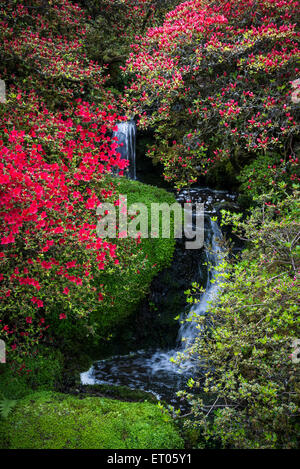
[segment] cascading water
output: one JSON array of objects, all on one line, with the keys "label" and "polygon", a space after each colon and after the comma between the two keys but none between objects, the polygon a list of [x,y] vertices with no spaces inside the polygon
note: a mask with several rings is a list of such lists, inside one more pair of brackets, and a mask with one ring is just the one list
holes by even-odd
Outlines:
[{"label": "cascading water", "polygon": [[[184,387],[189,376],[195,372],[196,360],[192,357],[174,361],[180,358],[193,342],[199,332],[195,317],[206,314],[208,307],[208,303],[216,297],[220,287],[217,277],[217,267],[222,260],[222,249],[217,241],[223,237],[216,222],[212,220],[211,216],[216,214],[215,204],[230,203],[236,197],[221,191],[213,191],[207,188],[194,188],[189,191],[182,191],[177,197],[178,202],[183,203],[188,201],[204,203],[205,209],[205,247],[204,247],[206,262],[201,261],[201,255],[195,253],[199,261],[199,279],[206,277],[206,288],[199,301],[190,311],[186,318],[181,318],[181,323],[178,334],[177,347],[167,351],[161,350],[142,350],[121,356],[116,356],[96,362],[88,371],[81,374],[81,381],[83,385],[105,384],[126,386],[133,389],[139,389],[150,392],[170,403],[179,403],[175,393]],[[130,163],[128,174],[131,179],[136,179],[136,166],[135,143],[136,128],[134,120],[117,124],[118,130],[113,134],[121,144],[118,149],[124,159],[128,159]],[[203,268],[208,271],[203,273]]]},{"label": "cascading water", "polygon": [[195,339],[197,332],[194,322],[192,320],[194,316],[199,316],[205,314],[208,308],[208,303],[215,299],[219,293],[220,283],[217,277],[217,268],[223,258],[223,252],[220,243],[222,236],[221,230],[216,222],[209,218],[211,239],[210,240],[210,249],[206,249],[205,252],[208,269],[211,268],[211,270],[208,270],[207,281],[205,291],[202,295],[199,302],[191,310],[186,321],[183,322],[179,331],[179,342],[182,344],[180,348],[184,351]]},{"label": "cascading water", "polygon": [[191,309],[187,317],[182,317],[177,340],[178,347],[165,353],[157,352],[152,356],[153,362],[152,368],[155,373],[161,369],[168,370],[185,375],[195,367],[195,361],[191,358],[185,357],[184,361],[180,365],[173,365],[173,360],[179,359],[177,358],[186,351],[194,341],[198,333],[195,319],[199,316],[206,314],[208,308],[208,304],[217,297],[220,287],[220,283],[217,277],[217,268],[223,258],[222,251],[220,243],[222,235],[218,224],[209,217],[208,219],[209,227],[206,232],[207,236],[207,246],[205,249],[205,255],[207,263],[207,281],[205,290],[198,302]]},{"label": "cascading water", "polygon": [[[211,269],[207,273],[206,291],[202,295],[199,302],[191,309],[186,319],[181,321],[178,336],[178,346],[170,351],[157,350],[139,351],[123,356],[116,356],[96,362],[87,372],[81,374],[81,384],[99,384],[120,385],[151,392],[158,398],[163,399],[173,404],[177,403],[176,392],[184,386],[195,365],[195,361],[191,358],[184,360],[180,365],[174,362],[191,344],[194,340],[198,331],[194,317],[205,314],[209,302],[218,294],[219,286],[216,268],[222,260],[222,250],[218,242],[222,235],[217,223],[211,220],[210,216],[206,216],[206,227],[205,231],[206,243],[205,251],[207,263],[211,265]],[[199,264],[199,269],[203,268]]]},{"label": "cascading water", "polygon": [[129,160],[128,177],[135,180],[136,178],[136,151],[135,147],[136,137],[136,125],[133,119],[129,121],[123,122],[117,124],[117,128],[118,130],[113,133],[113,137],[116,137],[119,143],[117,151],[121,154],[121,158]]}]

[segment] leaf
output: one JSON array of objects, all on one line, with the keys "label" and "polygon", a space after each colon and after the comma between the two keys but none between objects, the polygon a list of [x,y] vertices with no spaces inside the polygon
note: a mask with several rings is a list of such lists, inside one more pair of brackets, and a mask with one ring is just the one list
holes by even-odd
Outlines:
[{"label": "leaf", "polygon": [[10,400],[5,398],[1,400],[0,401],[0,413],[1,417],[6,418],[7,418],[12,409],[16,406],[17,401],[15,400]]}]

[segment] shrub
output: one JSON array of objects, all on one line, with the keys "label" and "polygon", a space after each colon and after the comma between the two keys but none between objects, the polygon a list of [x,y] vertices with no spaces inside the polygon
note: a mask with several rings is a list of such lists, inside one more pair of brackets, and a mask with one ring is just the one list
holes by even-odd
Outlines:
[{"label": "shrub", "polygon": [[149,156],[163,163],[165,179],[181,187],[195,182],[200,174],[212,173],[221,161],[228,161],[237,173],[257,155],[276,151],[286,162],[290,157],[295,159],[295,137],[297,133],[297,102],[294,98],[294,88],[299,71],[296,60],[299,54],[298,35],[294,19],[298,5],[297,1],[266,0],[258,2],[254,0],[217,0],[210,2],[203,0],[193,0],[182,3],[167,14],[162,26],[149,29],[146,34],[132,45],[132,51],[123,70],[133,79],[123,102],[137,115],[140,128],[153,127],[157,141],[149,150]]},{"label": "shrub", "polygon": [[[51,114],[46,107],[33,93],[27,95],[11,93],[3,110],[4,118],[1,124],[0,154],[2,158],[0,168],[0,214],[3,221],[0,231],[0,251],[1,335],[6,341],[9,355],[20,359],[45,336],[47,329],[47,314],[54,310],[63,322],[69,315],[75,318],[87,318],[100,302],[106,302],[102,286],[94,284],[93,277],[98,270],[110,269],[110,272],[125,268],[131,246],[136,242],[131,240],[120,240],[116,243],[98,238],[96,232],[97,217],[96,208],[101,202],[109,199],[115,202],[113,185],[105,182],[105,176],[114,166],[122,170],[127,163],[116,150],[118,144],[110,139],[109,133],[117,116],[79,100],[71,115]],[[15,118],[13,126],[10,116],[13,109]],[[135,267],[140,265],[136,260]]]},{"label": "shrub", "polygon": [[[211,302],[208,314],[197,319],[199,330],[198,337],[188,353],[201,361],[200,367],[205,377],[203,381],[190,381],[191,393],[189,397],[195,421],[190,424],[199,427],[206,440],[218,439],[223,447],[252,449],[259,448],[294,448],[298,445],[300,392],[299,385],[299,363],[293,360],[296,353],[292,346],[293,340],[299,338],[300,325],[297,301],[299,294],[299,280],[298,276],[300,252],[297,244],[299,237],[299,192],[295,191],[293,196],[288,196],[276,205],[259,205],[246,220],[241,221],[241,215],[224,213],[224,223],[232,223],[235,231],[247,242],[247,247],[243,252],[240,259],[233,264],[225,260],[218,274],[223,290],[218,299]],[[204,398],[192,392],[203,385]]]}]

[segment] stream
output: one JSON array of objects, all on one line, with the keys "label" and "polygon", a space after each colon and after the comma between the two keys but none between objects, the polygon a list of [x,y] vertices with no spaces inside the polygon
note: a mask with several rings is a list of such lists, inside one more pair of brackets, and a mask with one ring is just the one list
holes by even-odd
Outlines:
[{"label": "stream", "polygon": [[[85,385],[107,384],[113,386],[124,386],[149,392],[155,395],[159,400],[163,400],[172,405],[181,406],[180,401],[176,394],[180,390],[185,389],[188,378],[202,372],[194,358],[190,357],[178,363],[173,362],[184,353],[193,341],[199,332],[195,319],[200,315],[205,315],[208,307],[208,303],[217,296],[220,288],[217,278],[217,267],[223,260],[223,251],[219,242],[222,238],[222,233],[216,221],[212,220],[217,214],[222,205],[234,202],[236,196],[223,191],[218,191],[207,188],[195,187],[188,190],[182,190],[176,197],[177,201],[182,204],[188,201],[204,203],[205,235],[203,248],[193,251],[198,260],[197,265],[196,279],[205,289],[198,301],[190,310],[183,313],[180,318],[177,340],[173,347],[167,350],[155,349],[140,350],[124,355],[117,355],[94,363],[90,369],[80,375],[81,383]],[[118,124],[118,131],[114,133],[122,144],[120,150],[122,157],[128,159],[130,163],[127,176],[136,180],[136,169],[135,138],[136,132],[134,120]],[[187,290],[191,285],[186,285]]]}]

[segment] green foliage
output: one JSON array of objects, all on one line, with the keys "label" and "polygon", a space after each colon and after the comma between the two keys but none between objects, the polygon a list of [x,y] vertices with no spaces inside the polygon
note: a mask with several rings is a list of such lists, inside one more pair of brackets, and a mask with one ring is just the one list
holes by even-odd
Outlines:
[{"label": "green foliage", "polygon": [[[151,203],[160,203],[158,204],[167,203],[172,205],[176,200],[173,194],[163,189],[122,178],[119,181],[117,188],[120,194],[127,194],[128,198],[128,205],[138,202],[145,204],[149,210],[149,214]],[[170,263],[175,245],[175,239],[171,239],[161,237],[156,239],[149,238],[147,239],[142,239],[142,243],[141,243],[143,251],[147,254],[150,262],[156,262],[157,271]],[[171,220],[171,234],[173,227],[172,218]],[[148,226],[150,227],[150,216]]]},{"label": "green foliage", "polygon": [[[111,304],[103,312],[100,306],[98,314],[93,315],[98,327],[101,331],[111,330],[112,326],[117,326],[122,320],[126,319],[134,312],[140,301],[148,291],[152,280],[159,271],[170,264],[175,246],[175,240],[164,238],[149,238],[141,240],[141,244],[132,249],[133,255],[143,256],[145,259],[144,267],[137,272],[133,265],[127,272],[113,273],[105,272],[97,274],[96,281],[106,285],[106,294],[112,298]],[[145,204],[148,209],[148,213],[150,213],[150,206],[152,202],[173,204],[175,200],[174,196],[163,190],[123,178],[121,178],[117,187],[118,194],[127,195],[127,201],[128,207],[132,204],[137,202]],[[149,228],[150,226],[150,216],[149,218]]]},{"label": "green foliage", "polygon": [[244,167],[237,177],[238,180],[241,184],[240,189],[243,193],[243,197],[247,196],[250,201],[264,194],[272,192],[270,200],[273,204],[274,203],[281,199],[287,189],[291,189],[293,183],[297,178],[297,173],[299,173],[299,168],[296,162],[291,157],[286,161],[279,155],[275,153],[260,154],[252,163]]},{"label": "green foliage", "polygon": [[17,401],[4,398],[0,399],[0,416],[3,418],[7,418],[10,413],[12,410],[16,405]]},{"label": "green foliage", "polygon": [[53,390],[61,378],[63,367],[63,358],[59,350],[52,350],[54,349],[40,347],[38,351],[33,352],[31,356],[26,359],[24,365],[24,369],[16,369],[3,364],[0,370],[0,396],[2,395],[9,399],[19,399],[30,393],[34,390]]},{"label": "green foliage", "polygon": [[183,448],[183,442],[169,416],[163,413],[154,405],[147,402],[141,403],[128,403],[104,398],[90,397],[83,399],[56,393],[45,392],[32,394],[19,402],[15,410],[0,428],[0,440],[4,446],[13,449],[141,449],[160,449]]},{"label": "green foliage", "polygon": [[[299,376],[299,364],[292,360],[292,342],[300,336],[300,319],[297,304],[299,296],[299,280],[298,275],[300,254],[298,245],[299,235],[299,192],[295,191],[292,197],[288,195],[275,206],[260,203],[244,222],[241,215],[223,212],[224,223],[231,223],[234,230],[248,245],[236,263],[224,261],[219,273],[219,278],[223,290],[218,299],[211,302],[208,314],[197,319],[200,332],[189,352],[198,356],[205,371],[204,384],[195,379],[189,396],[195,420],[192,425],[198,425],[207,442],[218,438],[223,447],[238,448],[296,448],[299,434],[299,409],[300,399]],[[205,397],[194,394],[193,390],[202,385]]]},{"label": "green foliage", "polygon": [[59,108],[70,103],[74,98],[87,97],[97,100],[102,93],[101,89],[105,79],[102,68],[87,56],[88,45],[87,34],[87,19],[83,10],[68,0],[45,2],[38,2],[34,1],[18,2],[4,1],[0,7],[0,38],[3,45],[0,52],[0,75],[10,84],[23,89],[34,90],[40,94],[49,106]]}]

